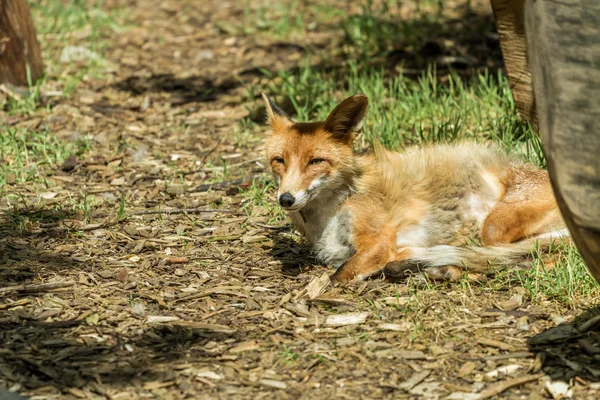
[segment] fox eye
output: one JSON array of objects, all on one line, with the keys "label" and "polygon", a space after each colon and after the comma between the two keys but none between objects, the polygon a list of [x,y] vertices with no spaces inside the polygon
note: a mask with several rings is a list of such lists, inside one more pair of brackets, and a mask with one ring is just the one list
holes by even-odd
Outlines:
[{"label": "fox eye", "polygon": [[278,164],[284,164],[284,159],[280,157],[277,157],[273,158],[272,162],[274,162]]},{"label": "fox eye", "polygon": [[314,158],[309,161],[309,165],[314,165],[319,164],[325,162],[325,159],[321,158]]}]

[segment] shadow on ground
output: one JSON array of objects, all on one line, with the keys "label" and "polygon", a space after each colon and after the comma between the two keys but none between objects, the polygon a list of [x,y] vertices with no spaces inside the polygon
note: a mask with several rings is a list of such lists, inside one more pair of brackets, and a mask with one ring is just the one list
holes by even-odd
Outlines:
[{"label": "shadow on ground", "polygon": [[[323,32],[340,32],[335,39],[328,38],[325,42],[317,40],[300,43],[277,42],[267,45],[261,44],[249,37],[241,37],[241,41],[249,44],[242,46],[243,51],[227,60],[212,60],[205,64],[192,64],[189,69],[190,77],[179,77],[167,72],[160,72],[149,75],[133,74],[113,84],[116,89],[136,95],[151,93],[168,93],[172,104],[185,104],[195,102],[214,102],[238,89],[279,72],[273,65],[282,65],[286,76],[298,76],[305,68],[307,58],[313,71],[343,75],[351,72],[351,65],[356,65],[359,69],[380,70],[391,76],[401,73],[405,76],[419,78],[435,64],[435,74],[442,77],[451,71],[466,79],[482,69],[488,69],[494,74],[503,67],[502,57],[492,15],[466,12],[460,18],[431,20],[427,18],[406,20],[397,17],[383,18],[365,14],[351,16],[337,25],[320,27]],[[288,57],[291,52],[295,52],[298,57]],[[253,55],[260,52],[260,57]]]},{"label": "shadow on ground", "polygon": [[304,273],[310,272],[317,263],[316,258],[312,255],[309,247],[303,242],[299,243],[291,238],[292,227],[288,225],[283,227],[269,230],[269,239],[273,241],[274,245],[270,251],[271,257],[281,263],[281,274],[289,277],[294,277]]},{"label": "shadow on ground", "polygon": [[529,350],[534,353],[540,361],[542,370],[554,380],[559,380],[567,382],[571,379],[578,377],[588,381],[596,382],[600,381],[600,307],[596,306],[584,312],[571,324],[562,324],[544,331],[528,339]]},{"label": "shadow on ground", "polygon": [[[4,376],[12,381],[21,383],[25,389],[33,389],[51,385],[60,389],[77,388],[94,382],[108,384],[114,387],[128,388],[153,381],[167,381],[174,377],[174,372],[168,364],[181,358],[183,362],[210,363],[212,359],[221,356],[218,350],[211,354],[201,348],[210,341],[219,344],[233,335],[196,331],[184,328],[167,326],[147,329],[133,337],[124,337],[117,335],[106,337],[90,335],[72,336],[77,323],[85,324],[85,320],[59,324],[28,321],[19,318],[19,322],[3,322],[0,336],[3,346],[0,352],[0,365]],[[0,312],[0,321],[10,320],[13,312]]]},{"label": "shadow on ground", "polygon": [[[83,326],[109,323],[88,321],[89,314],[105,312],[99,299],[91,300],[98,308],[76,313],[77,317],[65,319],[65,312],[91,299],[79,298],[77,284],[52,289],[35,289],[40,274],[46,278],[56,276],[61,283],[61,271],[67,270],[90,276],[101,260],[80,261],[62,252],[57,243],[77,245],[77,237],[64,230],[65,215],[45,210],[31,210],[27,213],[4,214],[0,220],[0,321],[0,377],[21,384],[22,390],[31,390],[51,386],[67,392],[88,385],[95,387],[98,393],[103,393],[102,384],[108,384],[114,388],[129,389],[134,386],[142,387],[146,382],[167,381],[176,376],[171,364],[182,358],[182,363],[194,362],[208,365],[225,351],[219,344],[228,339],[238,341],[236,330],[214,325],[207,328],[156,325],[134,330],[121,326],[112,335],[102,335],[102,329],[97,329],[97,334],[81,331]],[[25,222],[30,223],[32,219],[44,221],[44,229],[37,233],[26,231],[27,226],[19,228],[19,222],[25,221],[25,215],[29,215]],[[120,312],[132,313],[126,300]],[[214,342],[213,352],[204,349],[207,342]],[[140,314],[139,319],[145,320],[145,316]],[[0,390],[0,398],[5,395]]]}]

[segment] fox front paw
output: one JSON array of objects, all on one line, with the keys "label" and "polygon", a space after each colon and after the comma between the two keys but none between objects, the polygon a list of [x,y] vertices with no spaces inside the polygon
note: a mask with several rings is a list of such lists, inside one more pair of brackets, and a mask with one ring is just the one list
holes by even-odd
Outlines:
[{"label": "fox front paw", "polygon": [[334,283],[344,283],[352,281],[355,277],[354,278],[354,274],[350,273],[348,269],[343,269],[345,268],[341,267],[330,277],[331,282]]},{"label": "fox front paw", "polygon": [[382,268],[375,268],[369,271],[365,271],[363,270],[357,271],[351,268],[346,268],[342,265],[330,278],[333,283],[343,283],[353,281],[362,281],[373,277],[380,276],[382,272]]}]

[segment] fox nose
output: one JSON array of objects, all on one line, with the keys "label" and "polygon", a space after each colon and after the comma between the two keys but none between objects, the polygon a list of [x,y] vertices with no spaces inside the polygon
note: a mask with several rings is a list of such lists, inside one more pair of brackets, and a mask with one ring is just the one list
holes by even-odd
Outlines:
[{"label": "fox nose", "polygon": [[286,192],[282,194],[279,199],[279,202],[282,207],[289,207],[293,205],[295,201],[295,198],[288,192]]}]

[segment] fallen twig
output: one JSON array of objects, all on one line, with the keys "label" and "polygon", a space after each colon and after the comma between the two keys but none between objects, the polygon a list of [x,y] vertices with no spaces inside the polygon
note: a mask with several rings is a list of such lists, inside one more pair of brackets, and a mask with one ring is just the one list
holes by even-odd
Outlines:
[{"label": "fallen twig", "polygon": [[490,360],[495,361],[499,360],[512,359],[529,358],[533,357],[533,353],[525,351],[521,351],[523,352],[513,352],[505,354],[501,354],[497,355],[484,357],[484,360]]},{"label": "fallen twig", "polygon": [[24,284],[11,286],[0,288],[0,293],[15,292],[37,292],[58,289],[73,286],[75,282],[71,281],[67,281],[65,282],[55,282],[40,284]]},{"label": "fallen twig", "polygon": [[207,209],[187,208],[182,209],[176,209],[154,210],[142,210],[129,212],[128,215],[140,215],[161,214],[165,214],[169,215],[174,214],[186,214],[209,213],[221,213],[237,215],[243,216],[247,213],[236,211],[231,210],[215,209]]},{"label": "fallen twig", "polygon": [[498,348],[502,350],[504,350],[514,352],[518,351],[518,349],[511,345],[503,342],[491,339],[485,338],[478,338],[477,337],[476,342],[480,344]]},{"label": "fallen twig", "polygon": [[236,168],[239,167],[261,161],[264,159],[262,158],[253,158],[255,159],[248,160],[233,164],[230,164],[225,167],[217,166],[212,167],[203,169],[206,172],[210,172],[215,170],[219,170],[222,171],[226,169]]},{"label": "fallen twig", "polygon": [[409,391],[414,387],[420,383],[430,375],[431,371],[432,370],[424,370],[422,371],[414,374],[407,380],[396,386],[400,389],[407,391]]},{"label": "fallen twig", "polygon": [[244,189],[250,187],[254,181],[256,179],[260,177],[260,175],[255,175],[245,178],[241,178],[229,181],[222,182],[210,184],[203,184],[197,187],[196,190],[198,192],[206,192],[210,190],[223,190],[240,189]]},{"label": "fallen twig", "polygon": [[487,389],[483,391],[478,395],[477,400],[481,400],[490,398],[499,394],[512,387],[518,386],[538,379],[546,374],[541,373],[541,374],[532,375],[523,377],[515,378],[500,382],[491,386]]}]

